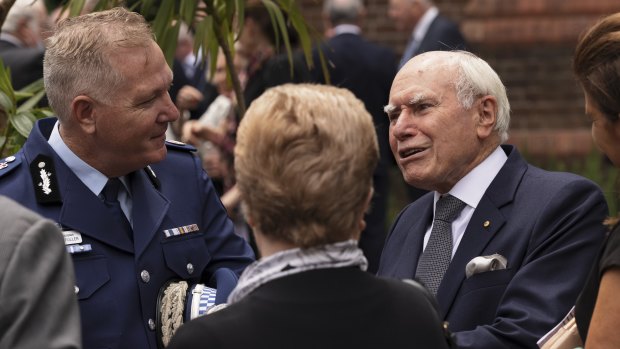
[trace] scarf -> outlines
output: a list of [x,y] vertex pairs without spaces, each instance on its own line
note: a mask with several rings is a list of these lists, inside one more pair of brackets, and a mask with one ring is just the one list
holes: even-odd
[[236,303],[260,286],[270,281],[290,275],[317,269],[336,268],[357,266],[365,272],[368,264],[362,250],[358,248],[356,239],[304,249],[298,248],[285,250],[264,258],[249,265],[242,274],[237,285],[228,298],[228,304]]

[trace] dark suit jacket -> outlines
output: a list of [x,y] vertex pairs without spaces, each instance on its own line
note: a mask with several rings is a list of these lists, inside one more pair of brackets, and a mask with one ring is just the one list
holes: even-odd
[[[376,129],[380,151],[380,160],[373,177],[375,193],[371,205],[371,209],[365,218],[367,226],[360,239],[360,245],[369,263],[368,271],[375,273],[378,267],[379,259],[386,235],[386,220],[388,188],[388,170],[393,162],[388,139],[389,122],[382,108],[388,103],[391,84],[396,72],[396,56],[390,49],[377,45],[365,40],[362,36],[350,33],[344,33],[333,37],[321,47],[329,69],[330,80],[332,85],[350,90],[357,98],[361,100],[372,117]],[[318,52],[314,52],[314,62],[317,67],[312,70],[313,81],[320,83],[326,82],[320,67]]]
[[11,77],[13,86],[16,91],[43,77],[43,64],[44,50],[37,48],[29,48],[19,47],[9,41],[0,40],[0,57],[3,61],[5,66],[11,68]]
[[[169,144],[167,158],[151,167],[160,182],[156,184],[146,171],[139,170],[128,175],[133,203],[133,242],[99,197],[87,188],[84,184],[58,156],[47,142],[56,118],[47,118],[38,121],[23,147],[5,169],[0,169],[0,194],[6,195],[62,226],[63,230],[72,230],[81,234],[82,245],[90,245],[92,250],[72,254],[77,284],[77,293],[81,314],[84,348],[156,348],[156,334],[154,324],[159,290],[167,281],[182,279],[191,284],[214,281],[214,273],[221,267],[230,268],[239,274],[254,259],[251,250],[243,239],[234,234],[232,224],[200,162],[185,146]],[[37,164],[46,162],[51,191],[49,195],[60,199],[43,204],[37,197],[41,190],[42,179]],[[192,225],[196,224],[197,230],[183,235],[166,236],[166,230]],[[55,170],[51,171],[50,162],[54,162]]]
[[429,27],[427,32],[419,46],[417,48],[413,55],[405,58],[408,60],[418,54],[430,51],[468,50],[469,50],[467,43],[460,30],[457,24],[442,15],[438,15],[433,21]]
[[292,275],[271,281],[259,287],[239,302],[215,313],[201,317],[183,325],[173,338],[167,349],[218,348],[310,349],[371,348],[421,348],[436,349],[447,348],[438,317],[430,303],[420,290],[401,281],[381,279],[354,267],[350,268],[320,269]]
[[[502,146],[509,158],[485,193],[473,215],[437,293],[438,302],[444,318],[456,334],[459,346],[466,348],[535,348],[537,340],[561,320],[575,302],[605,234],[602,222],[607,214],[607,207],[600,189],[590,181],[573,174],[547,172],[527,164],[512,146]],[[418,259],[422,251],[423,237],[433,217],[433,193],[429,193],[403,210],[395,221],[383,252],[378,275],[400,278],[414,278]],[[507,268],[473,275],[466,280],[465,266],[473,257],[499,253],[507,258]],[[486,220],[491,224],[485,228]]]

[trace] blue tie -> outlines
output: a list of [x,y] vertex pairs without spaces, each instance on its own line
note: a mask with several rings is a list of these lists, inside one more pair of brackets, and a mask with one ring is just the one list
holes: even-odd
[[126,216],[122,210],[120,203],[118,200],[118,194],[122,184],[118,178],[110,178],[106,184],[102,192],[104,203],[108,208],[115,220],[117,220],[121,225],[125,233],[133,240],[133,232],[130,224]]

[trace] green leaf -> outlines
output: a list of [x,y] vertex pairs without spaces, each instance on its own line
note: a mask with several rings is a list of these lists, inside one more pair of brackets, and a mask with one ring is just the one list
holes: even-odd
[[85,4],[85,0],[72,0],[70,3],[69,12],[69,16],[72,17],[80,15],[83,8]]
[[27,92],[16,91],[15,94],[15,99],[18,104],[21,100],[32,97],[35,94]]
[[41,89],[40,91],[35,94],[30,98],[27,100],[17,108],[17,113],[25,112],[35,107],[45,94],[45,90]]
[[178,40],[179,33],[181,21],[176,21],[166,32],[165,30],[163,37],[158,42],[163,52],[167,62],[170,67],[172,67],[174,57]]
[[9,115],[13,113],[14,113],[15,106],[12,100],[7,94],[2,91],[0,91],[0,107],[5,113]]
[[44,82],[43,78],[41,78],[37,80],[22,88],[18,91],[15,92],[17,92],[34,94],[38,92],[43,89],[44,89]]
[[[198,22],[195,28],[194,40],[193,47],[193,51],[196,56],[202,57],[206,57],[207,48],[204,43],[206,38],[206,33],[208,29],[205,26],[205,19]],[[201,64],[204,64],[205,60],[201,59]]]
[[[288,29],[283,15],[281,10],[279,6],[270,0],[262,0],[264,5],[269,11],[273,26],[279,28],[282,35],[288,58],[290,67],[290,72],[292,76],[294,71],[293,64],[293,59],[292,50],[288,34]],[[276,35],[276,49],[279,46],[278,41],[278,35]],[[274,32],[278,33],[278,29]]]
[[93,12],[101,11],[109,8],[110,7],[108,3],[110,2],[107,0],[99,0],[93,9],[92,13]]
[[166,32],[169,27],[173,17],[174,9],[174,0],[162,0],[162,1],[152,25],[153,31],[155,35],[158,42],[163,49],[162,43]]
[[10,96],[13,90],[10,74],[10,68],[4,66],[2,59],[0,59],[0,91],[1,91],[5,92],[10,98]]
[[244,24],[245,10],[245,4],[244,0],[235,0],[235,4],[237,16],[236,21],[237,19],[237,25],[239,29],[237,36],[235,37],[235,41],[237,41],[238,40],[241,33],[241,29],[242,29]]
[[309,68],[312,68],[313,64],[312,49],[312,40],[305,22],[300,10],[297,6],[293,5],[290,8],[288,13],[290,22],[297,33],[300,41],[300,45],[304,53],[305,58]]
[[39,109],[37,110],[41,115],[39,116],[38,114],[37,116],[39,119],[47,117],[55,116],[55,114],[51,109],[45,108],[47,109]]
[[33,126],[36,121],[36,117],[32,113],[28,111],[24,111],[13,115],[9,115],[9,121],[20,135],[27,137],[32,129]]
[[317,49],[319,55],[321,68],[325,81],[326,84],[329,85],[331,84],[331,81],[327,64],[324,54],[322,49]]
[[199,0],[181,0],[180,7],[180,12],[182,20],[189,26],[191,27],[194,21],[198,3]]

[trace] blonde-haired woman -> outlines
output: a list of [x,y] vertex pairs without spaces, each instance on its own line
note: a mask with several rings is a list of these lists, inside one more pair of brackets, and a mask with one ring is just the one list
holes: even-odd
[[378,147],[372,119],[361,102],[346,90],[329,86],[288,84],[270,89],[252,103],[239,127],[235,158],[237,182],[249,222],[253,229],[262,258],[246,269],[228,300],[230,305],[225,309],[189,322],[181,327],[170,344],[169,348],[356,348],[447,348],[447,341],[436,312],[423,290],[402,281],[382,279],[365,272],[367,262],[356,242],[365,226],[363,218],[372,194],[372,174],[378,160]]

